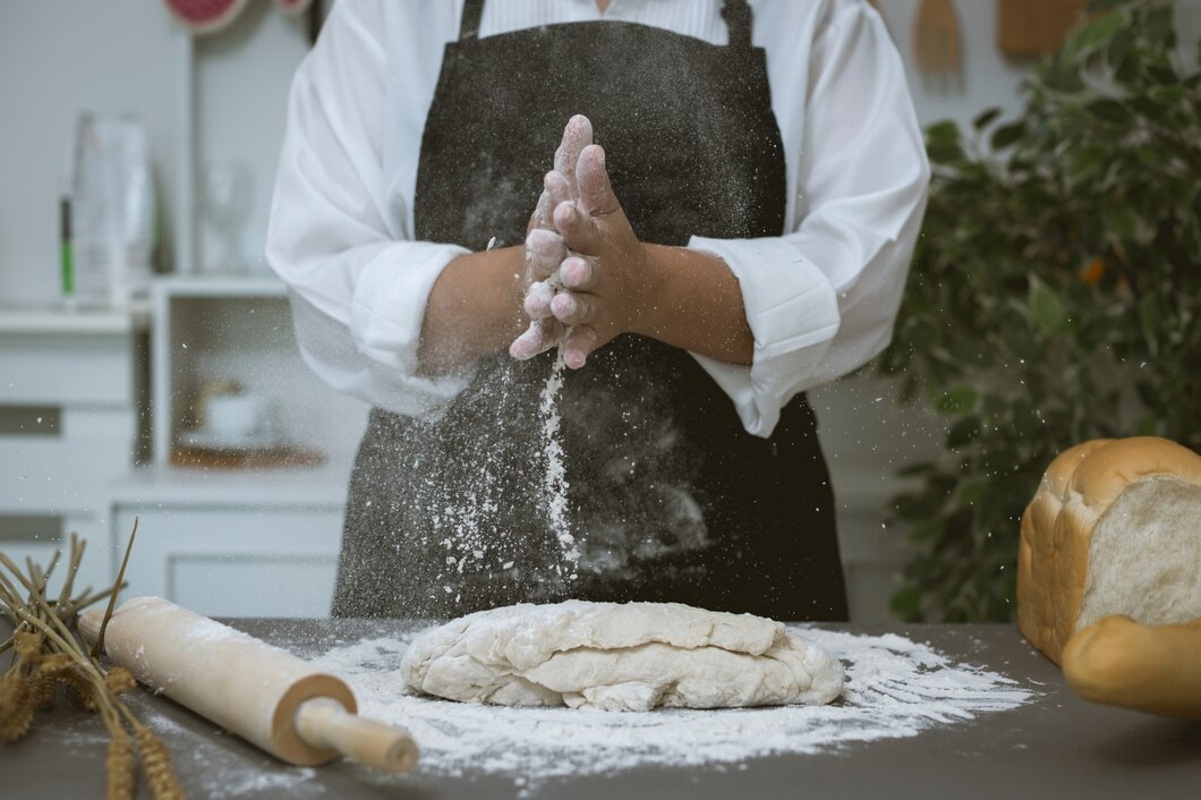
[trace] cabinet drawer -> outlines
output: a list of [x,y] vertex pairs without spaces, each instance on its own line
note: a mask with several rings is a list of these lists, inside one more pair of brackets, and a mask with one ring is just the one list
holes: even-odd
[[[57,596],[62,588],[70,553],[70,534],[76,533],[86,544],[79,570],[73,582],[73,596],[77,597],[89,589],[98,591],[109,588],[114,582],[113,557],[104,525],[97,518],[86,516],[29,515],[0,514],[0,551],[17,565],[24,575],[28,573],[26,558],[45,569],[51,564],[55,551],[60,551],[60,559],[48,583],[48,595]],[[6,571],[0,570],[12,580]]]
[[114,514],[114,536],[122,538],[137,518],[138,532],[126,576],[129,586],[124,596],[158,595],[207,616],[327,617],[333,592],[342,521],[341,511],[326,507],[297,508],[193,506],[139,507],[121,504]]
[[122,335],[66,336],[7,334],[0,336],[0,391],[0,404],[40,404],[70,406],[121,406],[132,408],[135,404],[137,388],[137,364],[133,356],[145,345],[145,335],[131,333]]
[[[12,421],[12,430],[0,434],[0,513],[77,512],[96,513],[103,507],[108,483],[127,472],[134,457],[137,435],[133,412],[127,409],[71,410],[52,415],[0,406],[0,420]],[[27,417],[31,425],[23,424]]]

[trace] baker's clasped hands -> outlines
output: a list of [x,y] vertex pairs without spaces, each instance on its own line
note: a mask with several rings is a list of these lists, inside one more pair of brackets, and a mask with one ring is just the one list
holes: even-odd
[[526,239],[521,284],[524,288],[523,307],[532,320],[529,328],[510,345],[510,356],[525,360],[558,345],[566,365],[574,370],[583,367],[589,355],[621,333],[632,330],[639,315],[637,304],[646,294],[635,289],[633,281],[646,272],[643,245],[635,235],[610,183],[603,148],[592,143],[591,122],[580,114],[569,120],[555,156],[555,168],[545,176],[544,189],[530,222]]

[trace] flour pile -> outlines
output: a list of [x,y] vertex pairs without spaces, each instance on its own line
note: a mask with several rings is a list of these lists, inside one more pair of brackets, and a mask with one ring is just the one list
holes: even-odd
[[836,654],[845,667],[847,682],[841,699],[829,706],[792,706],[716,711],[670,710],[630,713],[548,708],[523,709],[458,703],[409,694],[397,673],[408,641],[384,637],[340,647],[312,660],[314,666],[345,678],[355,691],[361,715],[408,728],[422,747],[418,773],[457,776],[483,773],[510,775],[517,784],[561,776],[615,772],[648,765],[693,766],[731,765],[767,755],[815,753],[849,743],[913,736],[927,729],[1013,708],[1031,698],[1031,691],[1002,675],[953,662],[930,647],[894,634],[870,636],[792,626],[787,629]]

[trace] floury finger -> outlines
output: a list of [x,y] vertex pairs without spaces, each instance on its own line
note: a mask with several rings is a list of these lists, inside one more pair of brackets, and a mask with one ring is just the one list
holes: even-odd
[[[554,170],[565,178],[568,189],[568,198],[573,199],[578,197],[576,174],[576,167],[580,154],[585,148],[593,143],[593,134],[591,122],[586,116],[577,114],[570,119],[565,127],[561,142],[555,154]],[[555,207],[558,203],[550,205],[548,212]]]
[[546,318],[533,320],[528,328],[512,342],[509,348],[509,355],[518,360],[527,360],[556,346],[564,336],[564,327],[552,317]]
[[537,228],[529,232],[525,241],[524,268],[530,283],[546,280],[557,272],[560,264],[569,255],[561,237],[554,231]]
[[540,319],[551,315],[550,304],[559,285],[557,278],[559,265],[567,257],[567,252],[560,236],[552,231],[534,228],[527,236],[525,247],[525,268],[526,278],[529,282],[523,301],[524,310],[533,319]]
[[571,169],[572,181],[567,180],[566,174],[557,169],[544,174],[544,189],[539,198],[529,228],[553,230],[553,209],[562,202],[574,200],[577,195],[575,191],[574,172],[574,163]]

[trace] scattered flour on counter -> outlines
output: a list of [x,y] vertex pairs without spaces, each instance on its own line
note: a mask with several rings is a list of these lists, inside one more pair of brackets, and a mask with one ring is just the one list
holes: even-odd
[[[761,756],[826,752],[856,743],[915,736],[926,730],[970,720],[978,715],[1012,709],[1032,698],[1036,691],[997,673],[954,661],[933,648],[895,634],[865,635],[788,625],[789,630],[832,652],[844,665],[848,679],[842,696],[831,705],[712,710],[657,710],[649,712],[612,712],[548,708],[516,708],[458,703],[411,695],[397,671],[411,636],[375,638],[338,646],[308,661],[313,667],[343,677],[353,689],[361,715],[410,730],[422,752],[414,774],[396,776],[355,767],[358,781],[390,786],[429,776],[470,777],[488,773],[511,778],[519,796],[534,796],[545,780],[574,775],[613,773],[644,766],[731,768]],[[133,702],[134,711],[170,745],[172,761],[198,796],[222,800],[283,793],[296,799],[329,797],[321,778],[322,768],[290,767],[263,753],[247,759],[231,759],[223,735],[198,737],[147,704]],[[68,752],[108,742],[104,731],[89,714],[75,723],[47,729],[46,734]]]
[[206,784],[204,797],[210,800],[221,800],[249,795],[253,796],[263,792],[278,792],[286,790],[289,796],[296,797],[301,785],[308,787],[303,796],[310,796],[314,791],[319,794],[324,794],[324,788],[319,783],[310,783],[317,775],[317,769],[310,767],[293,767],[284,772],[266,772],[262,769],[222,770],[217,780],[211,780]]
[[[268,792],[277,797],[281,793],[296,800],[318,799],[327,796],[326,788],[320,781],[319,768],[288,765],[261,751],[253,750],[249,759],[231,755],[227,739],[237,739],[233,733],[215,731],[204,735],[197,735],[154,707],[139,700],[139,695],[131,695],[130,707],[136,716],[167,745],[171,761],[189,794],[209,800],[233,800],[237,798],[258,797]],[[94,714],[80,714],[72,720],[45,729],[41,735],[68,756],[107,747],[109,735]],[[94,763],[95,786],[104,786],[105,776],[103,761]]]
[[531,786],[548,777],[614,772],[649,765],[726,767],[771,754],[802,754],[826,751],[851,743],[919,735],[921,731],[1016,707],[1032,697],[1032,691],[999,674],[952,661],[930,647],[894,634],[871,636],[790,626],[790,630],[833,652],[844,663],[848,680],[841,698],[826,706],[795,706],[712,711],[662,710],[640,713],[537,708],[526,709],[458,703],[413,695],[407,691],[397,671],[407,642],[393,638],[373,639],[337,648],[310,662],[343,678],[354,688],[361,715],[409,729],[422,750],[417,773],[462,776],[481,773],[511,775],[517,785]]

